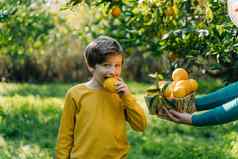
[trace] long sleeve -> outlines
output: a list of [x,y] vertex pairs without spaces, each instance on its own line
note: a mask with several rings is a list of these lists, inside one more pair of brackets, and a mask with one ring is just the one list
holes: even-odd
[[236,97],[238,97],[238,81],[227,86],[209,94],[204,96],[197,97],[196,100],[196,109],[200,111],[202,110],[206,110],[214,108],[227,102],[235,98]]
[[214,125],[221,124],[236,120],[238,119],[238,98],[236,98],[232,100],[231,101],[217,107],[209,110],[205,112],[197,113],[196,113],[192,115],[192,125],[201,126]]
[[126,109],[125,108],[126,118],[130,125],[134,130],[140,131],[144,131],[144,130],[147,126],[147,119],[144,111],[142,107],[136,102],[135,98],[131,95],[127,95],[122,97],[123,103],[124,104]]
[[72,96],[71,95],[69,91],[66,95],[64,104],[64,108],[62,116],[59,130],[58,135],[56,147],[56,159],[69,159],[70,157],[70,152],[72,148],[73,144],[73,133],[74,131],[76,106]]

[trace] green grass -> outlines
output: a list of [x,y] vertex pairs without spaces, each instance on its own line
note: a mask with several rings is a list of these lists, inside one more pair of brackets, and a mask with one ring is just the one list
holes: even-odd
[[[0,159],[48,159],[53,158],[54,150],[61,112],[62,112],[63,97],[67,89],[74,84],[41,84],[43,85],[29,84],[0,83]],[[190,158],[199,159],[238,159],[238,122],[218,126],[206,127],[196,127],[176,124],[171,122],[162,120],[155,117],[151,117],[151,124],[144,133],[139,133],[135,132],[131,129],[128,130],[129,137],[129,141],[132,146],[129,155],[129,159],[186,159]],[[128,82],[129,86],[136,95],[136,97],[143,107],[145,105],[143,97],[145,89],[149,87],[149,84],[144,84],[132,82]],[[201,93],[207,93],[222,86],[222,83],[218,81],[199,81]]]
[[72,86],[74,84],[62,84],[58,83],[54,84],[43,84],[39,85],[35,84],[19,83],[1,83],[0,88],[0,95],[5,96],[13,96],[17,95],[22,96],[31,96],[50,97],[63,97],[68,88]]

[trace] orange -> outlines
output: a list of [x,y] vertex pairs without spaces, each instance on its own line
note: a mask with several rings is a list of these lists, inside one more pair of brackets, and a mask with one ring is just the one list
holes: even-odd
[[187,95],[192,92],[192,88],[191,84],[189,80],[181,80],[177,82],[175,87],[181,87],[185,88],[186,94]]
[[175,81],[183,80],[187,80],[188,78],[188,74],[186,70],[182,68],[178,68],[174,70],[172,74],[172,79]]
[[121,12],[121,11],[120,7],[116,6],[112,8],[111,15],[115,17],[116,17],[120,16]]
[[107,90],[112,93],[116,93],[116,84],[118,80],[112,77],[110,77],[106,79],[103,83],[103,87]]
[[189,79],[189,80],[191,87],[191,91],[196,91],[198,89],[198,85],[197,81],[193,79]]
[[174,81],[170,83],[165,89],[163,93],[163,95],[167,98],[172,98],[173,96],[173,90],[176,84],[176,81]]
[[163,95],[167,98],[168,98],[172,96],[172,87],[170,85],[164,90]]
[[191,90],[191,84],[189,80],[179,80],[178,82],[177,80],[175,87],[180,87],[181,86],[185,88],[186,88],[186,90],[187,92]]
[[174,97],[181,98],[181,97],[185,97],[187,95],[186,88],[181,86],[177,87],[175,87],[173,91],[173,93]]

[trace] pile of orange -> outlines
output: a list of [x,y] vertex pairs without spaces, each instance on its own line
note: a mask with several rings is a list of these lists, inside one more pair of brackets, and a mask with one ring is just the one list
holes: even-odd
[[[197,81],[193,79],[189,79],[189,77],[188,73],[185,69],[181,68],[178,68],[174,70],[172,74],[172,79],[173,81],[171,83],[167,84],[166,88],[164,90],[163,95],[167,98],[181,98],[186,96],[194,92],[198,89],[198,85]],[[160,85],[163,84],[161,81]]]

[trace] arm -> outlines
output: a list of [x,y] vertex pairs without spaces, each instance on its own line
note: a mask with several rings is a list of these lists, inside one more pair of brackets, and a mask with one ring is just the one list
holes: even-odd
[[124,107],[125,105],[125,111],[126,119],[129,123],[131,127],[135,130],[140,131],[144,131],[144,130],[147,126],[147,119],[145,113],[143,109],[136,101],[136,100],[131,94],[127,85],[121,80],[117,83],[117,92],[120,96],[122,100],[123,104]]
[[56,159],[66,159],[70,158],[70,152],[73,145],[73,136],[75,120],[75,116],[76,108],[75,103],[69,91],[66,95],[64,104],[64,108],[63,113],[61,119],[60,126],[58,134],[57,142],[56,147]]
[[198,111],[211,109],[223,104],[233,99],[238,96],[238,81],[227,86],[209,94],[204,96],[199,96],[201,97],[196,98],[196,108]]
[[215,125],[227,123],[238,119],[238,98],[236,98],[232,100],[231,101],[224,104],[215,108],[208,110],[210,111],[202,112],[197,114],[193,114],[192,117],[192,125],[201,126],[211,125]]
[[131,95],[126,95],[122,97],[123,104],[125,105],[125,111],[126,119],[129,123],[131,127],[135,130],[140,131],[144,131],[144,130],[147,126],[147,119],[145,115],[144,111],[140,105],[136,102],[135,98]]
[[184,113],[180,113],[173,110],[167,111],[169,110],[165,110],[167,113],[170,119],[171,120],[180,123],[182,123],[197,126],[202,126],[215,125],[227,123],[238,119],[238,98],[236,98],[231,101],[222,105],[204,112],[197,113],[193,114]]

